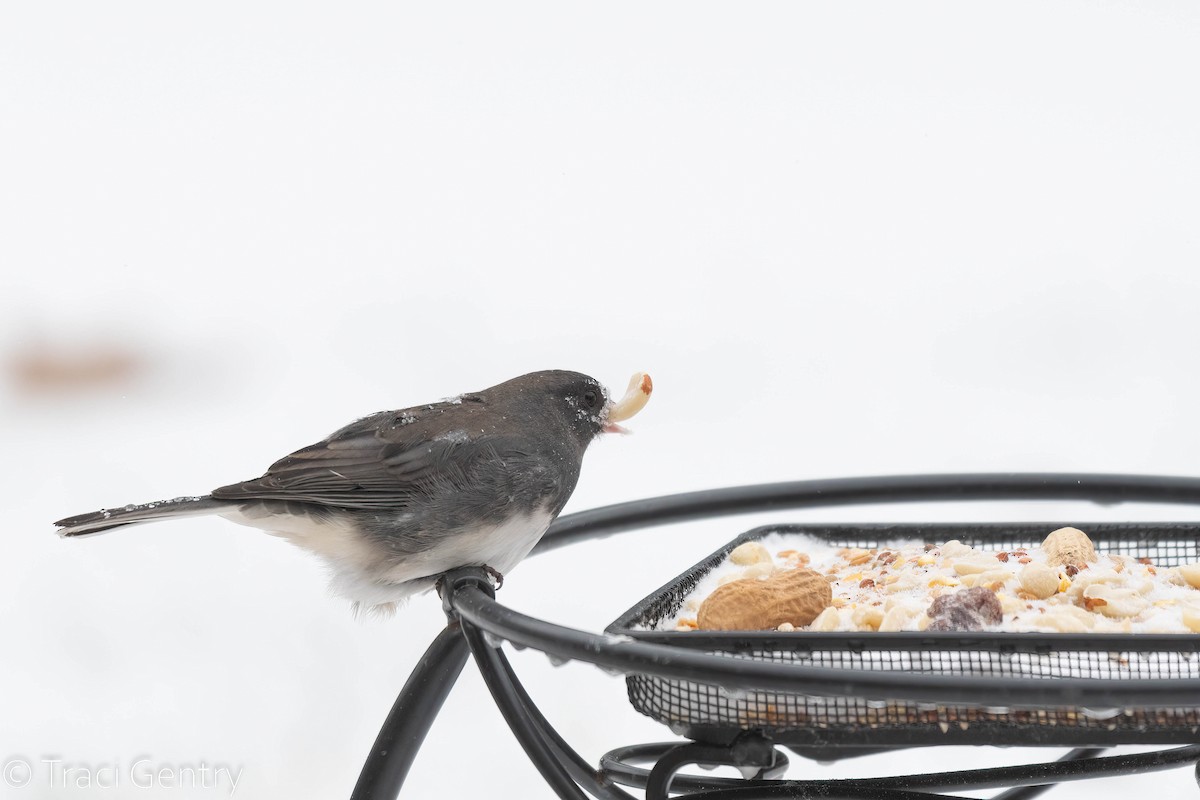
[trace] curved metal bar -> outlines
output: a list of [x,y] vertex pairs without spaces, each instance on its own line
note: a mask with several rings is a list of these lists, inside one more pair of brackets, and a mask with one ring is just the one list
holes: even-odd
[[511,664],[507,658],[501,656],[499,660],[505,676],[522,708],[538,731],[574,780],[587,791],[600,800],[635,800],[632,796],[610,782],[604,772],[593,769],[562,738],[544,717],[528,695],[512,668]]
[[[1056,787],[1057,782],[1049,782],[1040,785],[1020,786],[1009,789],[994,796],[991,800],[1031,800]],[[1094,748],[1077,748],[1070,751],[1058,759],[1058,762],[1064,762],[1087,761],[1095,758],[1104,752],[1106,748],[1098,747]]]
[[[1200,759],[1200,746],[1189,746],[1148,753],[1096,758],[1105,748],[1080,748],[1071,750],[1055,761],[1028,765],[863,779],[759,781],[751,783],[740,779],[683,775],[677,775],[670,785],[676,791],[704,792],[695,797],[783,797],[804,796],[809,793],[823,797],[882,797],[881,792],[912,791],[927,793],[1013,787],[995,797],[1007,800],[1030,800],[1063,781],[1094,779],[1172,769]],[[601,758],[602,768],[617,780],[640,788],[646,785],[651,771],[626,764],[631,759],[657,760],[680,743],[669,742],[635,745],[614,749]],[[738,789],[737,793],[715,791]],[[935,795],[923,794],[926,799]]]
[[980,473],[976,474],[926,474],[799,481],[729,487],[642,499],[578,512],[557,518],[533,552],[545,552],[585,539],[601,537],[635,529],[702,518],[767,511],[776,509],[909,502],[949,502],[975,500],[1079,500],[1105,504],[1140,502],[1200,505],[1200,478],[1171,476],[1103,474],[1027,473]]
[[948,795],[881,787],[859,787],[840,784],[836,782],[816,782],[804,783],[786,782],[768,785],[758,782],[749,782],[744,786],[737,788],[707,791],[686,795],[686,800],[758,800],[762,798],[802,798],[806,800],[964,800],[960,797]]
[[448,624],[429,646],[405,684],[387,717],[366,760],[351,796],[351,800],[393,800],[398,794],[432,723],[457,679],[466,661],[468,649],[457,621]]
[[[702,763],[721,763],[721,756],[726,752],[725,748],[718,748],[691,742],[676,745],[661,755],[656,761],[648,777],[645,788],[646,800],[668,800],[674,778],[680,769],[686,765]],[[718,753],[717,759],[711,757],[714,752]]]
[[[655,762],[666,753],[681,744],[680,742],[659,742],[625,746],[614,749],[604,754],[600,760],[600,769],[614,781],[636,788],[645,789],[651,770],[635,766],[627,762],[635,760],[647,760]],[[671,790],[692,792],[726,788],[734,788],[745,785],[745,779],[686,774],[674,774],[671,784]]]
[[1098,758],[1091,757],[1104,748],[1081,748],[1069,752],[1055,761],[1021,765],[863,779],[844,779],[844,783],[868,787],[875,786],[923,791],[950,791],[1018,787],[1031,787],[1071,780],[1082,780],[1141,772],[1161,771],[1178,767],[1200,757],[1200,746],[1188,746],[1146,753]]
[[[1044,780],[1054,781],[1053,773],[1062,762],[1092,759],[1104,752],[1106,748],[1078,748],[1070,751],[1052,763],[1032,765],[864,779],[834,779],[855,785],[869,785],[878,788],[899,788],[931,791],[994,788],[1014,785],[1014,780],[1041,766],[1046,768],[1042,775]],[[644,760],[655,762],[667,752],[679,746],[680,742],[659,742],[633,745],[616,748],[603,755],[600,762],[601,769],[615,781],[637,788],[645,788],[651,773],[649,769],[635,766],[628,762]],[[745,779],[687,774],[676,774],[671,784],[672,790],[693,792],[745,787]],[[1056,785],[1051,782],[1014,788],[995,796],[994,800],[1028,800]],[[1166,769],[1179,766],[1174,756]],[[816,784],[824,781],[792,781],[793,784],[801,783]],[[1188,757],[1182,757],[1178,762],[1187,763]],[[786,781],[773,781],[769,786]]]
[[1007,787],[1041,787],[1045,784],[1094,779],[1169,770],[1200,759],[1200,746],[1187,746],[1162,751],[1095,758],[1072,757],[1087,750],[1072,751],[1059,761],[1020,766],[870,779],[838,779],[823,781],[787,781],[702,792],[687,796],[689,800],[748,800],[752,798],[788,798],[803,797],[840,798],[872,798],[876,800],[895,797],[943,797],[935,792]]
[[[713,745],[694,742],[680,743],[668,750],[659,757],[650,772],[645,787],[645,800],[668,800],[676,774],[686,764],[710,764],[756,768],[756,778],[786,769],[787,759],[769,739],[753,733],[744,733],[729,745]],[[741,786],[762,785],[758,780],[746,779],[741,782]]]
[[1162,707],[1177,705],[1180,697],[1200,697],[1200,679],[1110,681],[1101,679],[1030,679],[1018,682],[1010,678],[986,678],[861,670],[855,671],[751,660],[593,634],[536,619],[501,606],[474,586],[451,586],[445,599],[463,619],[494,635],[568,660],[578,660],[622,671],[649,674],[716,685],[735,690],[798,693],[825,696],[851,696],[882,700],[906,700],[918,702],[988,704],[1003,690],[1007,706],[1071,706],[1097,707],[1139,705]]
[[489,690],[508,724],[533,764],[556,794],[565,800],[587,800],[587,796],[574,781],[535,727],[511,686],[504,681],[503,655],[485,641],[482,631],[475,626],[467,624],[463,626],[463,633]]

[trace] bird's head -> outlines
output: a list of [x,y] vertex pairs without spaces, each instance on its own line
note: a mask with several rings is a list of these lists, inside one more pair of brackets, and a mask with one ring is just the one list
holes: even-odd
[[544,418],[548,415],[562,419],[583,448],[601,433],[628,433],[619,423],[632,417],[647,403],[653,387],[650,377],[645,373],[634,373],[625,394],[614,401],[605,386],[592,377],[576,372],[554,370],[531,373],[495,387],[488,392],[500,390],[506,394],[513,394],[523,406],[536,406],[540,417]]

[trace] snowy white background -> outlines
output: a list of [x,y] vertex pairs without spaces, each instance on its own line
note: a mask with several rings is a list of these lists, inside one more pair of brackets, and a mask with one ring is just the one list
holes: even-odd
[[[87,541],[58,541],[48,523],[70,513],[191,493],[259,474],[272,460],[367,412],[424,402],[542,368],[580,369],[620,388],[635,368],[651,371],[658,391],[629,436],[595,444],[569,511],[656,494],[762,481],[900,472],[1004,470],[1200,473],[1196,356],[1200,250],[1200,11],[1185,3],[779,5],[775,4],[173,4],[8,3],[0,17],[0,343],[7,363],[41,353],[71,358],[97,348],[133,353],[141,365],[128,382],[56,392],[23,382],[11,368],[0,385],[2,476],[0,758],[27,757],[38,771],[16,798],[223,797],[227,791],[59,789],[35,762],[56,756],[81,765],[221,763],[244,767],[237,797],[346,797],[394,695],[443,620],[437,599],[423,596],[390,623],[361,623],[326,592],[321,566],[279,540],[214,519],[145,527]],[[648,531],[560,551],[518,567],[501,593],[506,604],[536,615],[597,631],[642,595],[757,520],[748,518]],[[548,797],[469,665],[412,771],[405,797],[471,789],[496,797]],[[628,708],[620,679],[524,652],[514,662],[548,716],[590,761],[618,744],[669,738],[669,732]],[[971,504],[775,514],[769,520],[1194,518],[1188,509]],[[977,749],[802,767],[805,775],[856,774],[1028,761],[1031,752]],[[1154,778],[1160,797],[1194,795],[1188,769]],[[1074,785],[1055,796],[1096,797],[1096,785]],[[1142,783],[1112,781],[1100,794],[1115,797]]]

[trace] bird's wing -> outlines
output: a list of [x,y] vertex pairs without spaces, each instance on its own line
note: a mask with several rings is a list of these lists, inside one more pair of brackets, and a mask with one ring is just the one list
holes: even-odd
[[349,426],[323,441],[297,451],[273,464],[263,477],[215,489],[211,496],[224,500],[276,499],[359,509],[403,509],[415,498],[446,486],[463,486],[466,482],[466,473],[477,459],[507,448],[504,437],[428,437],[416,429],[400,438],[394,429],[385,429],[369,424]]

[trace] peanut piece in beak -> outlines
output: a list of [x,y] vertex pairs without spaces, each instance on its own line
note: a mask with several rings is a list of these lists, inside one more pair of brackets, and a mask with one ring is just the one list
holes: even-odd
[[629,419],[639,412],[648,402],[653,386],[649,375],[643,372],[634,373],[623,397],[609,408],[606,420],[610,423],[616,423]]

